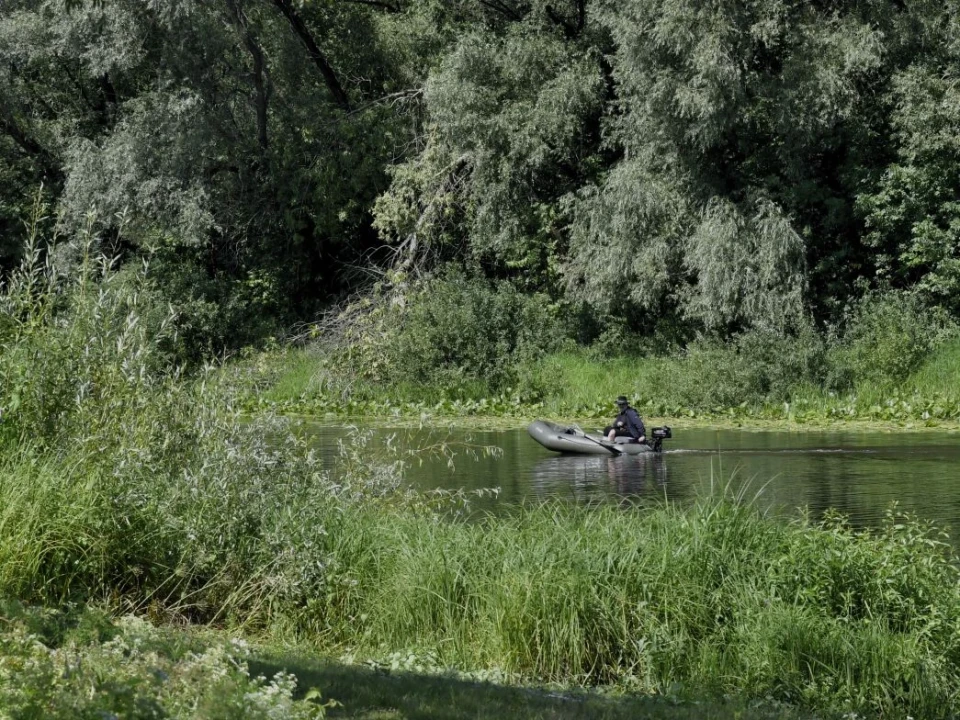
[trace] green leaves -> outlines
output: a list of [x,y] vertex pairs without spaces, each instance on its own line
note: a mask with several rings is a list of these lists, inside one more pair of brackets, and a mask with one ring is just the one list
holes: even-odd
[[960,83],[955,73],[942,74],[937,68],[916,64],[895,77],[890,99],[894,108],[891,118],[897,143],[897,159],[874,182],[872,191],[859,196],[858,207],[864,215],[868,230],[866,242],[880,254],[878,265],[885,280],[899,287],[914,286],[930,302],[942,304],[955,312],[960,312],[960,177],[956,171],[960,161],[960,142],[956,129],[960,124]]
[[[425,97],[429,120],[423,153],[394,170],[394,185],[377,203],[377,226],[389,237],[404,241],[414,233],[422,244],[437,246],[460,244],[464,235],[469,237],[468,253],[508,264],[520,258],[530,259],[546,235],[558,234],[558,224],[548,220],[562,195],[575,188],[584,170],[582,163],[596,148],[585,126],[599,114],[604,91],[598,56],[582,52],[550,34],[520,24],[501,37],[487,31],[464,35],[427,82]],[[531,271],[548,277],[549,254]]]

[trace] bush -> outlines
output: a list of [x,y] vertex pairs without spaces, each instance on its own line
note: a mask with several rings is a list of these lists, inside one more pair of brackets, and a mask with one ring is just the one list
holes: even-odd
[[496,392],[516,382],[518,369],[560,346],[562,330],[546,296],[537,294],[530,296],[522,294],[507,282],[491,284],[484,280],[451,273],[427,282],[410,297],[398,331],[387,342],[385,352],[391,363],[391,376],[400,381],[454,388],[464,383],[481,382]]
[[296,678],[281,672],[271,680],[250,675],[247,665],[248,648],[244,642],[218,642],[196,649],[183,646],[172,633],[164,633],[131,616],[114,624],[88,610],[79,623],[94,621],[109,637],[84,638],[74,630],[51,644],[49,626],[62,621],[62,613],[23,609],[12,603],[0,604],[0,716],[7,718],[125,718],[129,720],[152,720],[156,718],[232,718],[254,720],[324,718],[326,706],[310,700],[295,700]]
[[731,342],[724,344],[713,341],[701,341],[691,346],[673,379],[674,403],[693,408],[709,409],[784,402],[803,383],[820,384],[825,373],[825,344],[818,334],[811,326],[804,326],[795,335],[785,336],[772,331],[753,330],[735,337]]
[[864,384],[886,387],[898,384],[916,370],[928,353],[957,332],[957,326],[941,308],[926,306],[915,294],[904,292],[870,293],[848,312],[842,337],[830,352],[829,358],[831,369],[827,384],[830,389],[842,391]]
[[319,385],[324,390],[338,392],[342,395],[389,392],[391,399],[400,399],[405,392],[420,399],[433,396],[478,399],[523,385],[527,400],[542,392],[542,379],[535,366],[544,355],[562,346],[565,335],[556,309],[545,295],[524,295],[508,282],[492,282],[451,271],[405,288],[401,277],[390,291],[380,287],[348,306],[326,324],[327,330],[320,340],[329,344],[330,357]]

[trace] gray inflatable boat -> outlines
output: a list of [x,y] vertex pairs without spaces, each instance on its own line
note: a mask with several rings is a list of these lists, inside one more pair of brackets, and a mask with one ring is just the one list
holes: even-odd
[[652,428],[649,433],[648,442],[640,443],[631,438],[619,437],[612,443],[606,440],[602,435],[586,433],[576,426],[566,426],[543,420],[537,420],[528,425],[528,432],[533,439],[548,449],[564,453],[620,455],[633,455],[662,452],[662,441],[672,437],[671,429],[667,426]]

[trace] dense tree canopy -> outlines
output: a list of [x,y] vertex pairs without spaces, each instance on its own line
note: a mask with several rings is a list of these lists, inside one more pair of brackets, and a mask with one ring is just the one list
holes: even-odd
[[[371,262],[421,268],[447,260],[565,301],[627,316],[640,330],[651,317],[667,317],[690,332],[728,333],[755,326],[786,333],[808,319],[834,320],[851,297],[872,287],[914,291],[926,301],[960,314],[960,13],[957,4],[918,0],[418,0],[6,0],[0,11],[0,269],[15,263],[29,209],[41,188],[64,239],[88,227],[107,250],[127,259],[149,256],[171,300],[237,321],[303,317],[361,282]],[[214,345],[238,340],[212,319],[195,330]]]

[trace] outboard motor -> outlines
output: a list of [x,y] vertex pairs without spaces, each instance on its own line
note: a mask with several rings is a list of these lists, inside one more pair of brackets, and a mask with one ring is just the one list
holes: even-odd
[[671,428],[668,426],[654,427],[651,432],[652,442],[650,442],[653,452],[662,452],[662,443],[664,439],[668,439],[672,437]]

